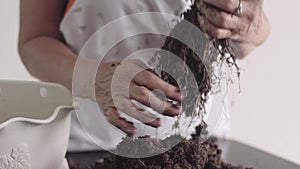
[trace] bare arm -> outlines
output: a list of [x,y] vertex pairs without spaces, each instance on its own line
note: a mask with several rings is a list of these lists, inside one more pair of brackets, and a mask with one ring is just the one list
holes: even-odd
[[[26,0],[21,2],[20,30],[19,41],[19,51],[21,59],[28,70],[33,76],[43,81],[58,83],[64,85],[72,92],[72,80],[73,72],[77,57],[77,55],[65,44],[63,36],[59,30],[59,26],[65,11],[65,1],[61,0],[42,1],[40,0]],[[101,63],[101,71],[104,71],[109,68],[112,63]],[[88,72],[89,65],[95,63],[85,62],[86,71]],[[85,97],[86,94],[84,90],[79,96]]]
[[34,0],[26,0],[21,2],[20,30],[19,41],[19,52],[22,60],[29,72],[35,77],[43,81],[60,83],[71,90],[72,74],[76,58],[76,54],[71,51],[64,43],[64,38],[59,30],[59,26],[64,14],[65,2],[61,0],[52,0],[48,1]]
[[[64,14],[65,5],[63,0],[23,0],[21,3],[21,16],[19,44],[19,52],[23,62],[31,74],[37,78],[43,81],[59,83],[65,86],[72,92],[72,81],[73,71],[76,61],[77,56],[64,42],[64,38],[59,30],[59,26]],[[143,70],[141,65],[134,62],[122,63],[120,67],[124,76],[131,75],[127,73],[134,69],[141,70],[136,77],[133,78],[130,84],[130,91],[128,96],[124,95],[117,97],[117,106],[113,101],[113,93],[111,93],[112,80],[116,67],[112,67],[112,63],[102,63],[95,79],[96,82],[95,87],[97,100],[104,110],[109,122],[122,130],[132,136],[135,132],[135,128],[132,123],[119,116],[119,110],[150,126],[156,127],[160,126],[160,120],[145,110],[142,110],[132,103],[130,99],[134,99],[147,106],[152,106],[151,103],[155,103],[153,107],[163,111],[163,114],[171,116],[179,115],[180,107],[175,107],[171,104],[154,96],[154,102],[149,100],[152,89],[161,89],[168,97],[178,101],[181,101],[181,95],[177,88],[168,84],[151,72],[147,70]],[[76,93],[77,96],[90,97],[83,84],[79,89],[80,93]],[[91,62],[87,61],[84,66],[84,74],[88,74]],[[120,82],[115,82],[118,84],[123,84],[122,77]],[[128,91],[125,87],[124,91]],[[117,89],[122,91],[124,89]]]

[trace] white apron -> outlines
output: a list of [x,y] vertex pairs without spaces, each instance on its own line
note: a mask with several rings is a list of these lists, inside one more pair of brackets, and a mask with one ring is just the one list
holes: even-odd
[[[74,52],[78,54],[87,40],[99,29],[111,22],[117,19],[125,16],[142,12],[161,12],[174,15],[178,15],[190,5],[190,0],[181,0],[76,0],[75,2],[62,21],[60,27],[60,29],[64,36],[67,43]],[[90,106],[85,106],[80,108],[77,113],[82,113],[89,114],[86,116],[80,116],[79,122],[75,115],[72,116],[72,121],[70,139],[68,150],[71,151],[86,151],[103,149],[113,149],[114,147],[124,135],[114,131],[116,130],[109,125],[102,113],[100,118],[99,114],[93,115],[94,110],[90,107],[94,107],[96,103],[86,99],[80,100]],[[164,40],[162,37],[143,36],[141,37],[137,37],[133,40],[127,40],[115,46],[105,57],[103,61],[107,62],[121,60],[129,54],[145,47],[159,48],[163,44]],[[116,36],[101,37],[94,46],[98,46],[98,50],[90,50],[89,57],[104,55],[101,52],[102,47],[105,47],[107,40],[111,40],[131,31],[131,29],[125,29],[133,25],[123,25],[123,28],[116,28],[115,32]],[[138,135],[142,135],[156,132],[161,133],[172,125],[175,120],[165,116],[162,120],[163,126],[157,131],[150,127],[140,124],[135,124]],[[164,126],[164,122],[169,125]],[[153,27],[152,29],[157,29],[159,28]],[[150,26],[148,25],[139,25],[142,26]],[[99,138],[99,131],[101,135]]]

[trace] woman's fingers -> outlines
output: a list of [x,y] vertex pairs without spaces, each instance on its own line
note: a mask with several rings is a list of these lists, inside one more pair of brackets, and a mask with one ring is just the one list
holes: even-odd
[[128,122],[125,118],[120,117],[120,115],[117,109],[113,107],[111,107],[107,109],[106,113],[105,113],[108,120],[111,124],[123,131],[129,136],[133,136],[136,132],[136,128],[134,126],[132,122]]
[[[173,100],[179,102],[181,101],[181,94],[178,88],[165,82],[154,73],[148,70],[148,67],[139,60],[131,60],[129,61],[124,61],[117,67],[105,72],[99,73],[97,84],[97,101],[100,103],[104,110],[109,122],[129,135],[133,136],[136,130],[132,123],[121,117],[120,116],[119,112],[125,113],[129,116],[147,125],[154,127],[159,127],[161,124],[160,118],[153,114],[135,105],[131,99],[135,100],[146,106],[150,107],[167,116],[174,116],[179,115],[181,107],[171,104],[169,100]],[[160,91],[162,97],[152,92],[155,91]]]
[[238,16],[228,13],[216,8],[212,7],[208,7],[207,5],[203,4],[202,5],[204,6],[199,9],[201,13],[205,16],[205,18],[216,26],[220,28],[234,30],[238,29],[241,25],[241,20]]
[[180,89],[166,82],[153,73],[147,70],[144,70],[139,73],[136,76],[133,80],[133,82],[141,86],[143,86],[151,90],[159,89],[159,90],[163,91],[165,95],[169,98],[173,99],[177,101],[181,101],[182,98],[181,97]]
[[206,19],[202,16],[198,15],[198,19],[199,23],[203,30],[205,32],[211,36],[212,38],[221,39],[230,38],[233,34],[231,30],[223,28],[218,27]]
[[[137,106],[131,102],[132,103],[131,112],[128,114],[140,121],[147,125],[151,126],[156,128],[161,126],[161,122],[160,118],[141,108]],[[144,117],[141,117],[142,116]],[[143,120],[144,119],[146,120]]]
[[168,102],[166,97],[162,94],[162,97],[158,97],[155,93],[151,92],[150,90],[146,88],[133,83],[131,83],[130,88],[130,98],[135,100],[147,106],[152,108],[154,110],[165,115],[172,116],[176,116],[180,114],[180,107],[177,107]]
[[132,103],[130,99],[126,97],[121,95],[118,95],[114,97],[115,105],[118,110],[132,117],[145,124],[149,125],[153,127],[159,127],[161,124],[160,119],[156,116],[155,115],[150,113],[145,110],[138,107]]
[[181,101],[181,97],[180,90],[176,87],[170,84],[169,84],[156,75],[156,74],[149,70],[149,69],[142,61],[138,60],[129,60],[131,61],[126,61],[122,62],[118,69],[117,73],[114,74],[115,80],[113,84],[112,84],[115,90],[124,94],[127,94],[123,92],[129,92],[126,90],[122,89],[122,86],[124,89],[124,84],[127,85],[132,82],[145,87],[152,91],[152,90],[157,89],[162,90],[167,97],[177,101]]
[[225,11],[229,13],[236,13],[236,11],[239,6],[239,0],[204,0],[204,2],[210,5]]

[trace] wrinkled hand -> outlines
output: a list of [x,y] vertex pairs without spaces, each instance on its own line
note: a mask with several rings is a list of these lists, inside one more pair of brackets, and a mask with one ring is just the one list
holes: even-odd
[[131,136],[135,135],[136,129],[132,122],[127,121],[127,120],[119,115],[121,111],[145,124],[155,127],[160,127],[160,119],[156,116],[139,107],[132,102],[133,99],[167,116],[177,116],[180,112],[180,107],[173,105],[165,99],[158,96],[151,91],[158,89],[164,93],[166,97],[176,101],[181,101],[181,95],[178,88],[167,83],[160,78],[147,67],[142,61],[136,60],[132,60],[130,61],[125,61],[120,64],[112,64],[106,69],[98,70],[96,80],[96,97],[98,102],[104,110],[106,116],[109,122],[113,125]]
[[233,46],[238,56],[243,57],[250,53],[253,49],[263,43],[267,37],[269,33],[269,23],[263,11],[263,0],[242,0],[243,9],[242,13],[237,14],[237,9],[239,6],[239,0],[200,0],[197,5],[200,11],[198,18],[201,28],[213,38],[220,39],[229,39]]

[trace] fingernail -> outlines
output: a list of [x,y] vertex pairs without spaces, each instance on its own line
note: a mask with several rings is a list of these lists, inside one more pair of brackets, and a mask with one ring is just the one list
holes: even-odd
[[174,92],[174,98],[177,100],[181,100],[181,92],[180,88],[176,87],[174,89],[175,94]]
[[176,116],[180,115],[180,111],[178,110],[181,110],[176,108],[175,111],[174,115]]
[[182,112],[182,107],[180,106],[178,106],[176,107],[179,113],[179,116]]
[[177,110],[180,110],[181,108],[181,103],[177,103],[179,104],[173,105],[171,106]]
[[156,123],[157,127],[161,126],[161,122],[160,118],[158,118],[155,120],[155,125]]
[[131,138],[136,134],[132,133],[126,133],[128,137],[132,137]]
[[160,118],[158,118],[153,121],[146,124],[153,126],[151,127],[157,127],[161,126],[161,123]]
[[132,134],[133,136],[136,130],[136,128],[132,127],[126,127],[122,129],[128,134]]
[[180,113],[179,109],[175,108],[176,107],[171,107],[168,112],[165,112],[164,115],[167,116],[172,117],[180,115]]
[[176,101],[175,102],[174,100],[175,104],[179,103],[177,102],[182,100],[182,96],[181,93],[177,93],[175,96]]

